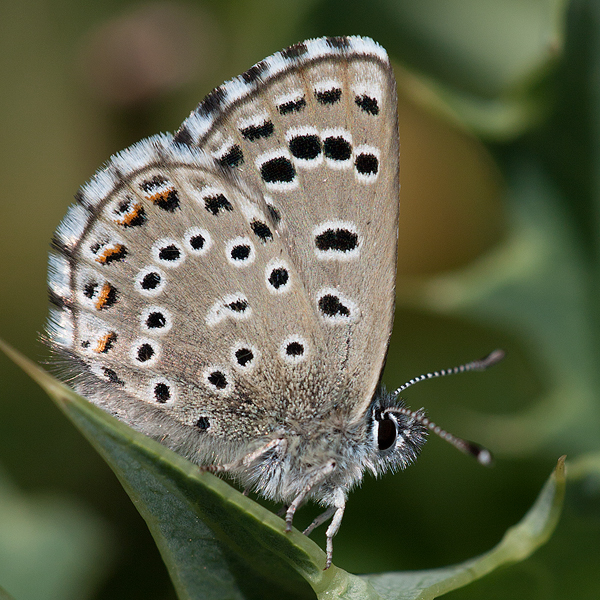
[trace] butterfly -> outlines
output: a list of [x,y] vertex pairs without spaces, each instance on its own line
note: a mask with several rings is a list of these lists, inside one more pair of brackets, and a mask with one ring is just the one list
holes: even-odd
[[[332,562],[332,540],[340,526],[348,494],[368,472],[375,475],[404,468],[416,459],[430,428],[485,463],[490,453],[441,431],[420,411],[409,411],[395,393],[387,393],[379,385],[393,324],[398,231],[399,153],[396,84],[388,56],[381,46],[365,37],[332,37],[308,40],[274,54],[208,94],[174,135],[156,135],[115,155],[82,189],[55,234],[49,262],[50,314],[47,333],[52,347],[69,365],[70,380],[78,392],[113,415],[211,471],[226,473],[263,497],[284,503],[288,531],[297,508],[310,499],[326,509],[305,532],[328,520],[326,569]],[[482,369],[497,361],[498,355],[453,370]]]

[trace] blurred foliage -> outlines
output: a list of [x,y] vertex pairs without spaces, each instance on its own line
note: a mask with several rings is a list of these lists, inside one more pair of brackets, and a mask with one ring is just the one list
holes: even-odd
[[[599,349],[600,285],[599,229],[600,68],[600,0],[407,0],[294,0],[212,0],[171,3],[5,0],[0,6],[1,139],[0,334],[32,358],[44,360],[46,352],[36,340],[46,317],[45,268],[48,243],[76,190],[110,154],[157,131],[172,131],[211,88],[278,49],[313,35],[369,34],[387,48],[397,68],[401,135],[401,226],[397,316],[384,380],[390,388],[419,373],[469,360],[503,346],[508,358],[493,371],[427,383],[410,390],[406,402],[415,409],[422,405],[445,428],[488,445],[497,455],[496,469],[484,470],[433,438],[417,464],[401,474],[367,482],[350,497],[344,525],[336,539],[335,564],[353,573],[432,568],[459,563],[490,549],[527,510],[559,455],[566,453],[576,475],[567,492],[564,513],[552,540],[529,559],[447,595],[454,599],[594,599],[600,596],[600,528],[598,458],[600,439]],[[70,552],[90,534],[90,523],[110,522],[111,542],[87,544],[89,554],[104,553],[79,598],[175,598],[173,588],[148,530],[110,470],[41,391],[4,357],[0,357],[0,463],[13,481],[23,507],[49,492],[55,507],[73,514]],[[311,520],[317,509],[308,506],[298,514],[298,527]],[[86,571],[74,566],[61,585]],[[49,596],[20,595],[0,582],[18,600]],[[312,536],[322,547],[323,531]]]

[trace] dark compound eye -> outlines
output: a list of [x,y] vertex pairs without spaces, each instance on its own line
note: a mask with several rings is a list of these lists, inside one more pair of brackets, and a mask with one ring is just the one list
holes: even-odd
[[378,447],[380,451],[384,451],[390,449],[396,441],[397,433],[396,423],[390,417],[384,417],[380,420],[378,420],[378,432],[377,437]]

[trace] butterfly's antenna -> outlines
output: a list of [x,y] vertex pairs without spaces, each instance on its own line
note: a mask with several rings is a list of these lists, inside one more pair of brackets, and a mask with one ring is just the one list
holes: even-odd
[[[404,415],[421,423],[431,431],[464,453],[475,457],[479,463],[488,466],[492,464],[493,460],[491,452],[478,444],[457,437],[441,428],[421,413],[417,411],[412,411],[403,407],[394,407],[393,411]],[[393,392],[391,396],[396,397],[407,388],[419,382],[429,379],[471,371],[483,371],[499,362],[504,356],[504,351],[497,349],[484,358],[449,369],[440,370],[421,375],[408,381]]]

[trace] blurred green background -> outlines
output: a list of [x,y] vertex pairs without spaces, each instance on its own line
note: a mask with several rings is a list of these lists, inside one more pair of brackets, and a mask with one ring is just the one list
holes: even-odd
[[[209,90],[283,47],[315,35],[368,34],[388,49],[397,71],[401,136],[401,220],[397,315],[384,381],[391,388],[418,374],[477,358],[500,346],[508,352],[506,360],[489,372],[429,382],[409,390],[405,397],[412,408],[426,407],[431,417],[452,432],[488,445],[497,457],[496,467],[487,470],[432,437],[417,464],[404,473],[368,481],[351,496],[335,549],[335,563],[353,573],[432,568],[465,560],[492,547],[529,507],[560,455],[567,453],[570,478],[563,517],[551,541],[528,560],[448,595],[448,599],[598,599],[600,590],[600,0],[372,0],[228,0],[164,2],[76,2],[72,0],[0,1],[0,274],[0,335],[32,358],[45,361],[48,353],[38,340],[47,312],[45,276],[48,242],[78,188],[113,153],[147,135],[174,130]],[[17,599],[173,599],[175,594],[147,528],[111,472],[48,398],[7,359],[0,355],[0,584]],[[294,524],[307,524],[316,512],[307,506]]]

